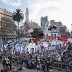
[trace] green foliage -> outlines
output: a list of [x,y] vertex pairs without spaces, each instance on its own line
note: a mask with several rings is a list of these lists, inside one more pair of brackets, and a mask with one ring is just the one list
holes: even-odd
[[20,37],[25,37],[24,33],[22,33],[21,32]]
[[19,21],[23,20],[24,16],[21,10],[22,9],[16,9],[16,12],[13,13],[13,20],[18,21],[16,22],[21,22]]
[[65,27],[61,27],[60,29],[60,33],[65,33]]
[[33,32],[31,34],[33,38],[39,38],[39,37],[38,33],[40,29],[36,28],[35,28]]
[[72,30],[71,33],[72,35]]
[[26,22],[24,24],[25,31],[28,31],[30,28],[29,24]]
[[70,37],[71,36],[70,32],[66,32],[65,35],[66,37]]
[[18,39],[19,37],[19,23],[22,19],[23,20],[24,17],[22,12],[21,9],[16,9],[16,12],[14,12],[12,18],[13,16],[13,21],[14,19],[17,23],[18,21]]

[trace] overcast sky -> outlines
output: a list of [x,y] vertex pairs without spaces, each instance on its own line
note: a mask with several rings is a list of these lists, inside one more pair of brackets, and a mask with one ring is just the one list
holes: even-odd
[[49,21],[54,19],[56,21],[60,21],[65,25],[67,26],[69,30],[71,30],[72,18],[72,0],[0,0],[0,8],[3,8],[4,10],[4,8],[12,12],[16,10],[14,9],[20,8],[23,12],[25,15],[25,10],[28,6],[29,10],[29,14],[30,12],[29,17],[29,19],[33,21],[38,23],[40,26],[40,20],[41,16],[48,16],[48,19]]

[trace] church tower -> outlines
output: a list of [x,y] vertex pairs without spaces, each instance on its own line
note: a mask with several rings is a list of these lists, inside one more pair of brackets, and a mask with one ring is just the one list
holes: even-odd
[[29,22],[29,13],[28,8],[26,8],[25,17],[25,22],[29,23],[27,22]]

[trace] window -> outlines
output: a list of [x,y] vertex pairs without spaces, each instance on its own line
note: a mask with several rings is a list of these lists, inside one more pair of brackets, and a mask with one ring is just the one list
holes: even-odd
[[50,35],[53,36],[53,34]]
[[56,34],[53,35],[56,37]]

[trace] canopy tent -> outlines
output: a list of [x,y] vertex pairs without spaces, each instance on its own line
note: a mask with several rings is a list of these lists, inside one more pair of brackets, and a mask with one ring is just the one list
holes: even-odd
[[70,41],[68,42],[72,43],[72,38],[68,38],[67,41]]

